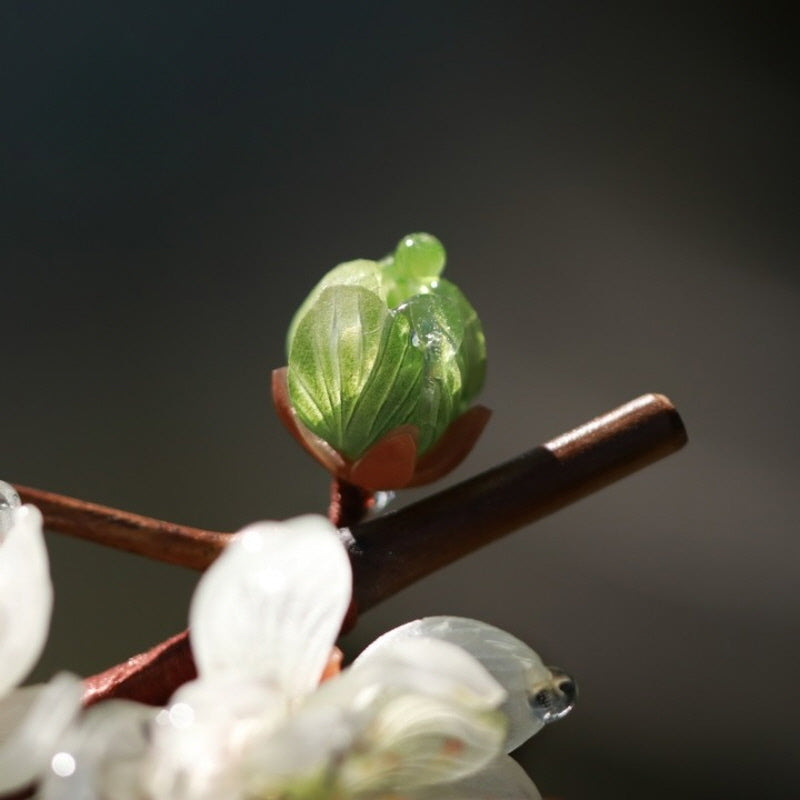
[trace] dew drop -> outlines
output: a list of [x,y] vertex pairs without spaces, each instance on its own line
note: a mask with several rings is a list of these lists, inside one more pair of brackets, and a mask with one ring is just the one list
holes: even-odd
[[6,533],[11,528],[13,516],[13,509],[18,508],[21,504],[20,498],[14,487],[4,481],[0,481],[0,536]]
[[567,715],[574,707],[577,696],[577,684],[571,676],[558,667],[548,667],[551,677],[534,686],[529,691],[529,705],[535,717],[545,724],[561,719]]
[[55,754],[51,760],[51,770],[58,776],[64,778],[68,777],[74,774],[76,767],[76,761],[72,754],[63,751]]
[[185,702],[178,702],[169,707],[169,721],[176,729],[185,729],[192,725],[195,719],[195,713],[193,708]]
[[376,516],[386,509],[387,506],[392,502],[396,495],[394,491],[377,491],[374,495],[368,512],[370,516]]

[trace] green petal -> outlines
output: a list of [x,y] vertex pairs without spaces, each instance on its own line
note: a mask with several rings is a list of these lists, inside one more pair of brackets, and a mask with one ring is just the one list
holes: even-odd
[[456,285],[444,279],[440,279],[433,290],[436,295],[455,309],[451,314],[458,317],[463,333],[458,350],[457,357],[463,381],[462,408],[459,413],[466,409],[481,390],[485,379],[486,365],[486,351],[485,340],[480,320],[474,308]]
[[392,428],[409,421],[418,398],[423,377],[423,355],[412,344],[410,325],[405,315],[392,314],[378,295],[359,286],[326,287],[296,327],[289,356],[288,384],[292,404],[303,423],[348,458],[355,459]]
[[385,298],[387,290],[385,275],[379,264],[373,261],[364,259],[360,259],[343,263],[328,272],[314,288],[294,315],[287,334],[287,356],[291,351],[291,345],[298,326],[302,319],[317,301],[324,290],[333,286],[359,286]]
[[438,440],[453,420],[465,411],[482,386],[485,373],[485,348],[482,331],[476,313],[463,295],[454,285],[442,280],[427,294],[417,295],[397,310],[407,316],[411,325],[412,340],[424,356],[426,377],[414,416],[414,423],[420,428],[419,451],[423,453]]
[[434,294],[418,295],[399,308],[397,312],[407,318],[410,326],[412,343],[422,356],[425,369],[425,377],[414,413],[414,420],[420,429],[419,448],[420,452],[427,450],[445,430],[454,417],[461,396],[462,378],[457,359],[457,354],[463,335],[463,330],[455,308]]

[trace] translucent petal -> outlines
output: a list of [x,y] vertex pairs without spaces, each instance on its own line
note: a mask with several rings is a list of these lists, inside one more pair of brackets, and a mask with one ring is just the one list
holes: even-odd
[[505,734],[505,722],[500,713],[492,711],[482,712],[427,696],[407,692],[378,705],[377,712],[359,738],[359,742],[343,760],[339,770],[339,780],[344,796],[361,795],[375,790],[401,792],[459,779],[476,772],[495,758],[501,750]]
[[39,785],[38,800],[99,800],[104,797],[119,800],[137,800],[142,797],[141,769],[150,741],[150,726],[157,712],[156,708],[124,700],[110,700],[91,708],[69,731],[59,744]]
[[11,510],[11,525],[4,536],[0,533],[0,697],[19,683],[35,664],[46,641],[52,607],[52,585],[50,580],[47,555],[42,530],[42,516],[34,506],[26,505]]
[[4,481],[0,480],[0,543],[2,543],[4,536],[10,528],[13,523],[13,509],[17,508],[22,504],[19,495],[13,486]]
[[41,773],[51,758],[64,734],[79,712],[83,690],[81,681],[73,675],[62,673],[57,675],[47,684],[28,687],[16,691],[0,702],[0,793],[16,790],[28,784]]
[[350,562],[334,528],[324,517],[310,515],[283,522],[259,522],[242,530],[202,577],[193,598],[190,613],[191,643],[200,676],[233,675],[269,682],[290,699],[304,695],[314,690],[325,667],[349,603],[352,584]]
[[[251,737],[242,769],[247,797],[328,797],[331,786],[335,783],[338,765],[357,744],[357,738],[363,726],[364,709],[351,705],[352,696],[334,693],[341,702],[321,702],[316,693],[281,725],[267,735]],[[337,678],[326,683],[325,687],[341,683]],[[332,695],[326,692],[326,698],[331,699]]]
[[458,349],[457,360],[462,376],[462,405],[465,409],[482,388],[485,379],[487,358],[485,338],[480,320],[474,308],[458,287],[445,279],[440,279],[436,284],[434,291],[445,306],[455,307],[463,332]]
[[295,314],[291,322],[287,335],[287,358],[290,352],[297,326],[325,289],[332,286],[359,286],[377,295],[385,300],[387,289],[383,270],[377,262],[364,259],[358,259],[353,261],[342,263],[328,272],[309,294]]
[[248,797],[340,796],[349,798],[377,796],[375,792],[398,792],[439,781],[455,779],[476,771],[497,755],[504,741],[505,720],[495,711],[459,702],[454,694],[473,700],[469,693],[454,692],[433,670],[428,672],[432,679],[426,686],[418,668],[398,663],[391,665],[387,659],[357,670],[348,670],[324,684],[266,739],[253,738],[246,763]]
[[357,661],[370,660],[389,647],[395,647],[400,640],[433,637],[459,646],[475,657],[509,694],[501,709],[508,717],[509,725],[506,752],[513,750],[544,726],[543,718],[532,707],[532,701],[542,691],[558,691],[553,686],[555,677],[532,649],[512,635],[493,626],[471,619],[446,616],[435,616],[413,621],[388,632],[374,642],[362,653]]
[[412,342],[423,358],[426,378],[417,397],[417,403],[412,420],[420,429],[419,449],[422,454],[437,440],[460,410],[460,401],[462,377],[455,357],[463,334],[463,327],[454,307],[449,307],[436,294],[418,294],[397,309],[397,314],[408,319]]
[[169,706],[157,715],[153,733],[153,748],[144,769],[144,781],[150,798],[174,800],[232,800],[242,793],[242,760],[252,740],[264,738],[287,714],[287,703],[277,690],[259,682],[241,680],[232,676],[222,676],[206,680],[197,680],[184,685],[173,697]]
[[354,460],[391,429],[408,422],[416,404],[423,378],[423,355],[412,343],[409,321],[405,315],[392,313],[378,295],[359,286],[332,286],[325,289],[297,326],[289,355],[288,384],[292,406],[304,425],[346,457]]
[[541,796],[535,785],[521,767],[509,756],[503,755],[480,771],[462,780],[433,786],[415,793],[415,800],[541,800]]
[[371,681],[377,685],[439,698],[475,709],[484,710],[494,709],[502,704],[506,696],[505,690],[474,657],[460,647],[443,640],[419,636],[395,636],[385,635],[367,648],[355,661],[348,672],[352,675],[351,679],[366,685]]

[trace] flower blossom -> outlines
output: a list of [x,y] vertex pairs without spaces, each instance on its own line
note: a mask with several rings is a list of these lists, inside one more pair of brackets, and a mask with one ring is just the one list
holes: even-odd
[[540,794],[522,769],[506,754],[547,722],[567,712],[575,696],[569,677],[544,667],[534,652],[510,635],[482,623],[450,617],[431,617],[397,628],[375,641],[350,667],[320,684],[352,594],[351,563],[334,527],[322,517],[306,516],[280,523],[257,523],[242,530],[200,580],[190,607],[190,637],[199,677],[178,689],[165,709],[158,711],[132,703],[110,701],[93,708],[63,742],[62,751],[73,761],[67,775],[49,774],[39,791],[41,800],[219,800],[538,800]]
[[55,676],[48,684],[15,689],[39,658],[48,634],[53,594],[40,512],[33,506],[20,504],[19,496],[10,484],[0,481],[0,795],[23,788],[37,778],[45,768],[61,738],[78,711],[81,694],[80,682],[74,676],[63,674]]

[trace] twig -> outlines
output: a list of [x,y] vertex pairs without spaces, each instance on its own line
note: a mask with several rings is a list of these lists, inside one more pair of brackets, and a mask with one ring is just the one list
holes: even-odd
[[339,478],[333,477],[331,483],[330,500],[328,512],[328,519],[338,528],[351,528],[362,520],[374,502],[374,493],[363,489]]
[[229,541],[230,534],[204,530],[167,522],[29,487],[16,486],[22,502],[35,504],[42,513],[47,529],[168,563],[200,570],[207,568]]
[[134,656],[122,663],[84,680],[83,704],[87,706],[112,697],[127,698],[154,705],[164,705],[176,688],[195,678],[197,674],[189,643],[189,631],[184,631],[155,646],[145,653]]
[[[339,529],[351,529],[364,518],[376,499],[374,493],[335,476],[331,479],[330,500],[328,511],[328,520]],[[353,629],[358,621],[359,611],[358,603],[354,592],[351,598],[345,618],[342,624],[341,633],[346,633]]]
[[[671,402],[663,395],[649,394],[638,398],[487,472],[400,510],[341,531],[354,569],[354,599],[362,612],[414,582],[502,536],[587,495],[681,448],[687,439],[683,423]],[[23,501],[40,505],[48,528],[172,563],[202,569],[210,563],[227,543],[229,535],[171,524],[24,487],[17,487]],[[113,695],[163,703],[177,686],[190,656],[186,632],[148,652],[87,681],[87,698],[90,703]]]
[[485,545],[610,484],[681,448],[687,442],[685,427],[671,402],[664,395],[651,394],[642,396],[487,472],[407,507],[355,527],[350,552],[354,573],[354,593],[360,610],[365,611],[409,585]]

